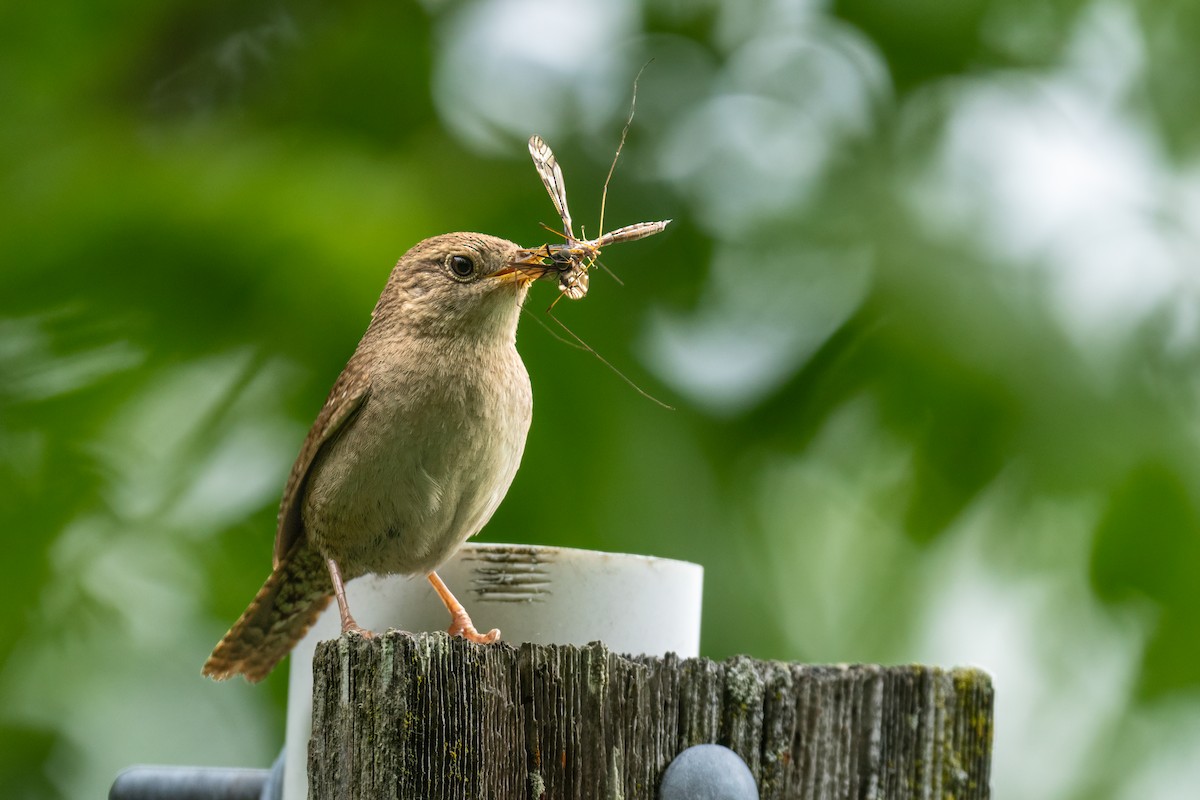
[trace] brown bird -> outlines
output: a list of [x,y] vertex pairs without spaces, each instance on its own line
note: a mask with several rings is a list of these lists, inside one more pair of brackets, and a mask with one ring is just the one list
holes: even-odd
[[209,656],[202,673],[221,680],[240,673],[253,682],[261,680],[284,658],[334,596],[338,602],[343,632],[370,633],[358,627],[345,601],[344,582],[367,573],[426,575],[453,617],[449,632],[483,644],[498,640],[498,629],[482,635],[434,570],[489,520],[508,490],[519,465],[531,419],[532,396],[527,372],[514,345],[519,314],[531,281],[562,268],[547,265],[546,252],[526,250],[509,241],[476,233],[451,233],[419,242],[393,268],[364,336],[331,391],[303,445],[286,484],[279,511],[272,572],[254,600]]

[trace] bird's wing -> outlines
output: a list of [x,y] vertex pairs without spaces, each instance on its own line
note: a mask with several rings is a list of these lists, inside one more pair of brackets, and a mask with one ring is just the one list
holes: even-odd
[[277,566],[302,535],[301,509],[304,487],[312,465],[318,453],[358,412],[367,398],[370,388],[370,377],[366,367],[351,360],[335,382],[326,401],[303,444],[289,476],[280,506],[274,552],[274,565]]

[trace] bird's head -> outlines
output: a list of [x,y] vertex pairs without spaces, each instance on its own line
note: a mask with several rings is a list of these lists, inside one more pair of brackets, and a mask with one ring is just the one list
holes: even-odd
[[425,239],[409,250],[396,265],[373,313],[372,327],[394,328],[410,335],[431,336],[478,336],[487,340],[496,336],[514,337],[520,309],[530,284],[548,273],[558,274],[555,268],[545,266],[536,251],[526,250],[507,240],[479,233],[452,233]]

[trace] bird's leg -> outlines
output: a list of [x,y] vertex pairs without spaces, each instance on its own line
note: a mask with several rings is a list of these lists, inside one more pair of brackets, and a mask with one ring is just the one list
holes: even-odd
[[344,584],[339,568],[335,560],[327,557],[326,561],[334,589],[335,596],[339,610],[341,622],[341,634],[356,633],[368,638],[372,637],[372,632],[359,626],[351,615],[346,598]]
[[452,636],[458,635],[478,644],[492,644],[500,639],[500,629],[492,629],[486,634],[479,633],[473,624],[467,612],[439,576],[434,571],[426,576],[452,616],[452,622],[447,632]]

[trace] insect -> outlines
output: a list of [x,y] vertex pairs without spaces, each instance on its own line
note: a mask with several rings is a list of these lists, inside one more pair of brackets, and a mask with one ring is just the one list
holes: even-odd
[[[589,286],[588,272],[595,263],[603,248],[616,243],[638,240],[662,232],[671,220],[637,223],[623,227],[589,240],[576,239],[569,210],[562,171],[549,145],[536,133],[528,141],[529,150],[536,169],[549,194],[563,225],[564,242],[560,244],[545,244],[533,252],[539,252],[547,265],[557,268],[560,291],[567,297],[574,300],[585,297]],[[603,223],[603,203],[602,199],[601,226]],[[606,197],[608,180],[604,191]]]

